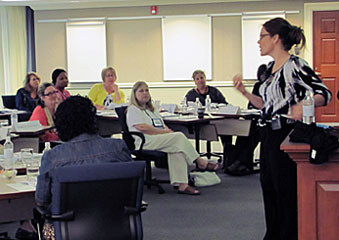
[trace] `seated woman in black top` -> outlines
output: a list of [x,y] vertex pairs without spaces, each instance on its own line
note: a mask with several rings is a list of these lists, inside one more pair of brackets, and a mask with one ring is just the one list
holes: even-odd
[[[191,101],[195,102],[196,98],[198,98],[202,105],[205,105],[205,100],[207,96],[208,95],[209,95],[212,103],[221,103],[228,104],[225,98],[221,92],[215,87],[206,85],[206,76],[203,70],[195,70],[192,75],[192,77],[196,85],[196,88],[191,89],[186,95],[186,101]],[[228,162],[228,160],[232,150],[232,136],[229,136],[221,135],[220,138],[222,142],[224,150],[224,161]]]
[[212,103],[223,103],[227,104],[226,100],[222,93],[215,87],[206,85],[206,76],[203,70],[197,70],[193,72],[192,77],[196,85],[196,88],[191,89],[185,96],[187,101],[192,101],[194,102],[198,97],[202,105],[205,105],[205,100],[207,95],[209,95]]
[[26,75],[26,77],[24,81],[24,87],[19,89],[17,92],[16,97],[16,108],[19,110],[23,110],[28,112],[27,115],[27,119],[29,119],[29,117],[33,111],[37,104],[39,97],[37,93],[38,88],[40,83],[40,78],[35,72],[31,72]]

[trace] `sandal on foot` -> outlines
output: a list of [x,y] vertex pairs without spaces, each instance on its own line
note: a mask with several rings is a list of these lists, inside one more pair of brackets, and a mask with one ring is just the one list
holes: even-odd
[[200,192],[192,187],[191,186],[187,186],[184,190],[178,190],[178,192],[176,193],[180,194],[195,195],[200,195]]
[[208,163],[205,168],[203,168],[199,167],[198,163],[196,161],[196,169],[193,171],[198,171],[202,172],[206,171],[213,172],[217,171],[220,167],[221,166],[217,163]]

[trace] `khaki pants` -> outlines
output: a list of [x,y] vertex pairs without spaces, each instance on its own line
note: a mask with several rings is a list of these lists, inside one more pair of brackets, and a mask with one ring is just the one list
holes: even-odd
[[183,133],[179,132],[175,132],[171,133],[154,135],[149,135],[145,134],[146,142],[143,149],[150,150],[157,150],[165,152],[168,154],[168,160],[169,172],[171,184],[178,183],[188,183],[188,166],[193,164],[193,161],[197,159],[199,155],[192,145]]

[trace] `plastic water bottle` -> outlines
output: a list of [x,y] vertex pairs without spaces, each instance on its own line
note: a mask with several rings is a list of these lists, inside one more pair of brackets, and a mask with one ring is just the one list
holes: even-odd
[[16,175],[16,173],[14,169],[14,160],[13,155],[14,149],[14,145],[11,141],[10,136],[7,136],[4,145],[4,151],[5,169],[5,174],[4,172],[5,177],[9,180]]
[[207,111],[210,111],[211,101],[210,95],[207,95],[205,101],[205,107]]
[[11,115],[11,124],[12,128],[14,125],[18,123],[18,116],[16,112],[12,112]]
[[201,103],[198,97],[197,97],[195,101],[195,113],[197,114],[198,113],[198,109],[202,107]]
[[181,109],[182,113],[187,113],[187,100],[185,96],[183,100],[181,103]]
[[303,117],[303,123],[307,124],[311,124],[311,123],[315,122],[314,107],[314,100],[313,95],[311,91],[307,90],[306,93],[304,100],[302,101]]
[[42,153],[44,154],[46,152],[50,150],[51,150],[50,142],[45,142],[45,147]]

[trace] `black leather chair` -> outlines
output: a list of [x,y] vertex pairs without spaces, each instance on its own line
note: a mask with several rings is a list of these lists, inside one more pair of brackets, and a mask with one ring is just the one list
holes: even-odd
[[143,239],[143,232],[141,218],[141,212],[145,209],[142,204],[144,173],[145,163],[141,161],[136,162],[111,163],[73,166],[68,166],[57,169],[52,175],[52,197],[50,213],[39,207],[34,209],[34,217],[41,223],[39,216],[52,220],[55,231],[55,236],[57,240],[90,240],[97,239],[104,240],[108,239],[121,240],[139,240]]
[[[126,111],[127,107],[120,107],[115,109],[120,121],[122,131],[122,135],[125,142],[133,155],[135,160],[141,160],[146,162],[146,175],[145,184],[149,189],[153,186],[157,187],[160,194],[165,192],[160,183],[169,183],[169,180],[159,180],[152,177],[152,171],[151,162],[154,162],[156,166],[164,168],[168,168],[167,153],[159,151],[153,150],[144,150],[143,147],[145,140],[143,133],[139,132],[130,132],[127,125],[126,120]],[[135,150],[134,139],[132,135],[138,136],[142,139],[142,143],[139,150]]]
[[2,97],[3,105],[5,108],[12,109],[16,109],[16,99],[15,101],[16,96],[14,95],[3,95]]

